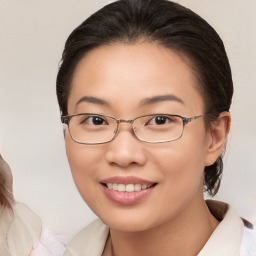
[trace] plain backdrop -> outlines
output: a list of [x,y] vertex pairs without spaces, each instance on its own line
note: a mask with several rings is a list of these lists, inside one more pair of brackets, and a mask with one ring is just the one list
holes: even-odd
[[[81,199],[74,185],[66,158],[62,128],[55,92],[55,81],[59,63],[65,40],[72,30],[91,14],[110,1],[92,0],[0,0],[0,147],[1,153],[12,168],[14,180],[14,191],[16,199],[27,204],[42,217],[44,224],[59,233],[63,233],[69,236],[76,232],[93,219],[94,215]],[[219,33],[225,44],[232,68],[235,92],[231,110],[232,118],[232,127],[224,160],[224,174],[221,188],[216,198],[232,204],[239,214],[256,224],[256,71],[255,67],[256,53],[256,0],[180,0],[178,2],[190,8],[206,19]]]

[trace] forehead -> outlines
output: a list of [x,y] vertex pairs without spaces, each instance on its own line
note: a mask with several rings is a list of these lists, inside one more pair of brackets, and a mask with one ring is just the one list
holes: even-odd
[[160,95],[165,95],[170,94],[182,99],[190,108],[193,104],[193,99],[202,105],[202,98],[197,89],[195,77],[185,58],[183,58],[175,52],[157,44],[149,43],[125,44],[117,43],[112,45],[102,46],[92,50],[86,54],[78,64],[74,73],[68,104],[68,108],[74,106],[79,99],[84,96],[91,96],[103,99],[111,103],[119,101],[136,106],[144,99]]

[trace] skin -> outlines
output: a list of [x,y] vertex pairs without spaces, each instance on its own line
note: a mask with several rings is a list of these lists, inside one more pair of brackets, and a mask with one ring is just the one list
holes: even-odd
[[[75,143],[67,130],[65,138],[67,155],[75,183],[83,199],[101,220],[110,227],[110,235],[104,251],[102,255],[116,255],[121,256],[140,255],[197,255],[204,245],[218,224],[217,220],[211,215],[203,199],[203,174],[205,166],[213,164],[222,151],[229,130],[230,120],[230,114],[225,112],[220,115],[219,120],[212,124],[212,130],[206,129],[204,119],[200,118],[186,125],[182,137],[178,140],[166,143],[152,144],[141,142],[135,137],[129,124],[121,124],[116,138],[110,143],[99,145],[83,145]],[[156,44],[140,42],[132,45],[118,43],[108,46],[99,47],[87,53],[77,66],[71,86],[71,90],[68,102],[68,114],[88,112],[111,115],[117,118],[130,119],[146,114],[163,113],[176,114],[187,117],[204,114],[204,101],[197,89],[194,75],[184,59],[172,51]],[[108,199],[104,193],[100,181],[113,176],[134,176],[158,183],[152,192],[144,199],[133,205],[126,206],[115,203]],[[168,94],[173,95],[184,101],[166,100],[151,104],[142,105],[142,102],[151,97]],[[92,96],[102,99],[108,103],[107,105],[85,102],[76,103],[84,96]]]

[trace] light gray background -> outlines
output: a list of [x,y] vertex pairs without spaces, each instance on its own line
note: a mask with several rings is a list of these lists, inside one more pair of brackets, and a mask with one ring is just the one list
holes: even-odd
[[[0,134],[0,151],[11,166],[14,178],[14,190],[16,199],[27,204],[42,217],[45,225],[60,233],[71,235],[89,222],[95,217],[83,202],[75,188],[69,169],[65,154],[63,136],[55,92],[55,79],[65,40],[71,31],[87,17],[105,4],[112,1],[60,0],[0,0]],[[256,0],[180,0],[179,2],[190,8],[205,18],[218,32],[224,41],[233,72],[235,91],[232,109],[232,129],[229,138],[225,160],[224,176],[221,188],[217,198],[231,203],[241,216],[247,218],[256,224],[256,84],[255,64],[256,56],[256,31],[255,26]]]

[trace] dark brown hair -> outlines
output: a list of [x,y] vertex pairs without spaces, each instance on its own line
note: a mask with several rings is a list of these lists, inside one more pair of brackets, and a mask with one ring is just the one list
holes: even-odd
[[[189,60],[190,65],[198,82],[197,86],[204,99],[205,104],[206,122],[208,124],[217,119],[220,113],[224,111],[229,111],[233,92],[233,85],[231,72],[229,63],[223,43],[221,39],[213,28],[202,18],[190,10],[176,3],[165,0],[121,0],[110,4],[95,13],[87,19],[71,33],[66,42],[62,57],[62,60],[57,77],[57,96],[60,109],[62,115],[68,115],[67,105],[73,74],[78,63],[87,52],[99,46],[111,44],[118,42],[130,44],[135,43],[142,40],[156,43],[174,51]],[[205,167],[205,175],[204,184],[205,190],[211,195],[215,195],[219,189],[223,167],[222,160],[222,156],[220,156],[213,165]]]

